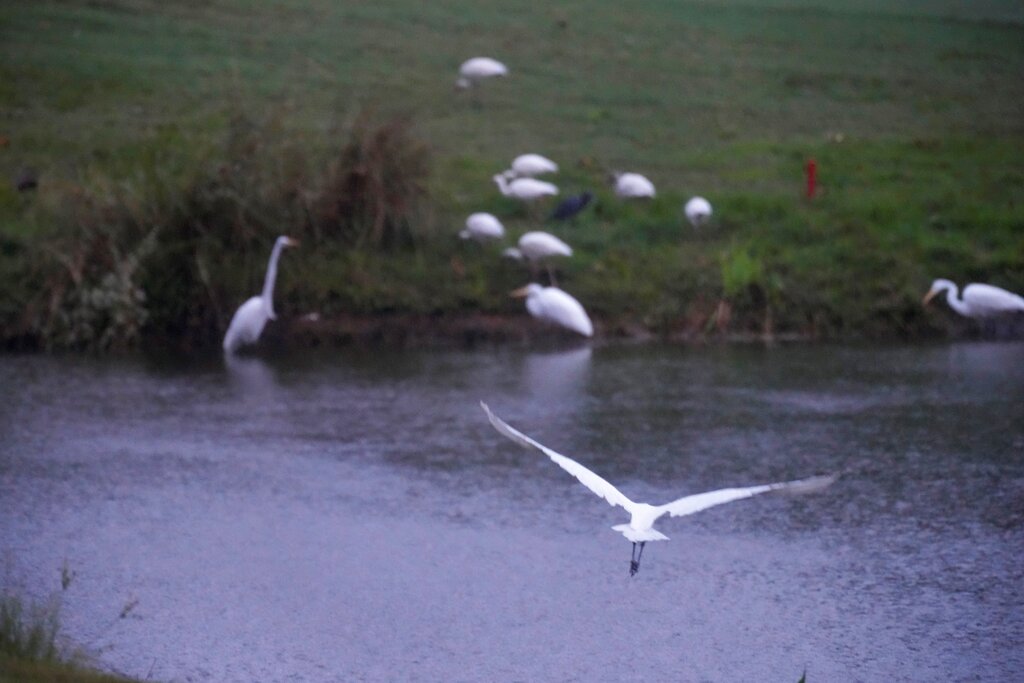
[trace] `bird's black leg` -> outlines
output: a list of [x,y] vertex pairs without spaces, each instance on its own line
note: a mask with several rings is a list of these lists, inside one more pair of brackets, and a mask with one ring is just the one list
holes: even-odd
[[544,265],[546,265],[549,281],[550,286],[557,287],[557,282],[555,277],[554,272],[549,262]]
[[[633,542],[633,547],[631,556],[630,567],[630,577],[634,576],[637,572],[639,568],[639,559],[636,555],[636,542]],[[641,544],[641,554],[642,550],[643,544]]]

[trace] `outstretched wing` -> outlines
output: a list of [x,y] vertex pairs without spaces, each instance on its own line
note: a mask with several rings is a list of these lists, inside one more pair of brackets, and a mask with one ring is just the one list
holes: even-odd
[[482,400],[480,404],[493,427],[501,434],[525,447],[538,450],[546,455],[563,469],[571,474],[590,490],[613,506],[620,505],[628,511],[633,507],[634,503],[607,481],[577,462],[546,447],[514,429],[492,413],[487,405]]
[[795,481],[768,484],[742,488],[727,488],[688,496],[658,507],[662,514],[667,513],[674,517],[689,515],[722,504],[751,497],[759,494],[772,492],[807,493],[824,489],[838,479],[838,475],[829,475],[825,476],[817,476]]

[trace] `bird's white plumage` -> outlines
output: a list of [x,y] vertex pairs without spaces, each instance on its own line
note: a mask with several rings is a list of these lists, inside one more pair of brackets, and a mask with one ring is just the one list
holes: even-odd
[[956,312],[966,317],[985,318],[1015,312],[1024,312],[1024,297],[992,285],[981,283],[968,284],[964,287],[962,298],[958,299],[958,286],[948,279],[936,279],[924,299],[925,303],[943,291],[947,293],[947,302]]
[[575,461],[550,449],[515,429],[493,414],[487,405],[481,401],[481,405],[493,427],[501,434],[525,447],[538,450],[546,455],[563,469],[568,472],[590,490],[613,506],[621,506],[628,511],[635,504],[606,480]]
[[535,318],[559,325],[587,337],[593,336],[593,324],[582,305],[576,299],[566,292],[556,287],[543,287],[537,283],[532,283],[512,294],[526,297],[526,306],[529,313]]
[[685,215],[694,228],[699,228],[710,219],[712,212],[712,208],[710,202],[704,198],[699,196],[695,196],[688,201],[684,208]]
[[522,177],[531,177],[542,174],[558,172],[558,165],[550,159],[538,154],[531,153],[521,155],[515,158],[511,165],[511,169],[515,175]]
[[505,174],[496,174],[493,179],[504,196],[511,197],[526,202],[531,202],[547,196],[556,196],[559,192],[558,187],[551,183],[528,177],[508,179]]
[[508,75],[508,68],[502,63],[492,58],[486,57],[474,57],[464,62],[459,68],[459,78],[456,82],[457,87],[468,88],[487,78],[502,77]]
[[643,198],[654,197],[656,193],[655,188],[652,182],[644,176],[637,173],[623,173],[615,175],[615,179],[614,190],[616,195],[623,198]]
[[258,339],[268,320],[277,319],[273,307],[273,293],[277,271],[277,264],[283,249],[290,246],[297,246],[298,242],[287,236],[279,236],[275,242],[268,264],[262,293],[249,299],[239,307],[233,316],[224,338],[222,346],[226,353],[233,353],[244,345],[255,343]]
[[489,213],[483,212],[478,212],[470,215],[466,220],[466,228],[458,234],[464,239],[474,239],[480,241],[484,241],[494,239],[500,239],[504,237],[505,231],[504,227],[498,218]]
[[556,452],[516,430],[493,414],[485,403],[480,403],[492,425],[501,434],[523,446],[539,450],[572,475],[594,493],[614,506],[621,506],[632,515],[629,523],[612,527],[634,542],[668,540],[665,536],[653,528],[653,524],[663,515],[668,514],[673,517],[689,515],[715,506],[769,492],[807,493],[823,489],[833,483],[837,479],[836,475],[811,477],[806,479],[746,487],[722,489],[684,497],[660,506],[634,502],[623,494],[609,482],[572,459]]
[[534,261],[556,256],[572,257],[573,251],[568,244],[552,234],[542,231],[530,231],[523,234],[518,241],[518,249],[523,258]]

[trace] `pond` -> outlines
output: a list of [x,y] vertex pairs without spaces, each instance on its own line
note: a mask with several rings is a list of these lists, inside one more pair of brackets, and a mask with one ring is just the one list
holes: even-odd
[[[109,359],[51,356],[0,356],[0,500],[0,587],[39,601],[59,592],[62,566],[75,576],[61,596],[64,633],[108,669],[164,681],[542,681],[798,681],[858,681],[1011,680],[1024,670],[1024,343],[964,343],[909,347],[807,346],[695,348],[628,344],[539,351],[505,348],[464,351],[341,350],[271,358]],[[699,491],[841,472],[840,480],[824,492],[799,496],[760,496],[657,524],[671,540],[648,545],[637,577],[628,577],[630,544],[609,527],[628,520],[539,453],[522,449],[492,430],[479,406],[480,399],[516,428],[593,469],[632,498],[660,504]]]

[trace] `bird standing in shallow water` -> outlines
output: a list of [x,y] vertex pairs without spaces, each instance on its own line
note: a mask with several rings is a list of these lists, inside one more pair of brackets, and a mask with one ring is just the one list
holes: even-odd
[[666,513],[674,517],[689,515],[722,504],[770,492],[806,493],[820,490],[832,484],[838,477],[834,475],[813,477],[795,481],[767,484],[742,488],[729,488],[688,496],[663,505],[655,506],[630,500],[611,484],[579,463],[544,446],[511,427],[492,413],[487,405],[481,401],[481,406],[493,427],[501,434],[524,447],[541,451],[590,490],[613,506],[622,506],[631,516],[630,523],[612,526],[634,544],[630,564],[630,576],[637,573],[645,544],[649,541],[669,540],[666,536],[653,528],[653,524]]
[[958,286],[948,279],[936,279],[922,301],[926,305],[933,298],[944,290],[947,294],[947,302],[951,308],[962,316],[981,319],[1014,312],[1024,312],[1024,297],[995,286],[981,283],[972,283],[964,287],[962,299],[958,299]]
[[553,323],[590,338],[593,334],[593,326],[589,317],[580,303],[573,297],[557,287],[543,287],[537,283],[532,283],[511,293],[512,297],[525,297],[527,310],[534,318]]
[[277,264],[284,247],[298,247],[300,242],[286,236],[281,236],[276,239],[268,264],[262,293],[249,299],[236,310],[223,340],[223,348],[226,353],[235,353],[242,345],[256,343],[267,321],[276,319],[272,299],[277,273]]

